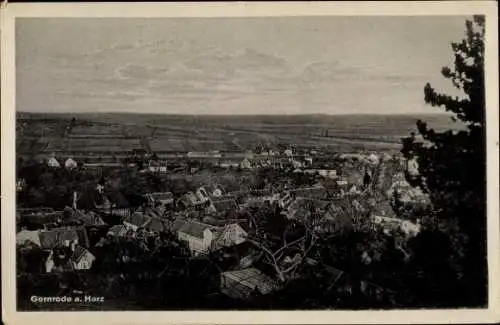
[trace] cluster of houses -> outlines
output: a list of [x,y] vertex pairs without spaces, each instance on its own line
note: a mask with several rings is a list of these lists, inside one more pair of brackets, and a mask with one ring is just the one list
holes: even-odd
[[248,233],[237,223],[228,223],[221,226],[217,226],[190,219],[177,218],[172,220],[165,219],[153,210],[150,211],[134,213],[124,219],[122,224],[111,226],[107,234],[109,236],[127,237],[148,236],[154,236],[162,232],[168,231],[174,233],[179,240],[186,242],[193,257],[197,257],[205,255],[209,252],[219,248],[226,247],[239,244],[246,239]]
[[[311,174],[318,174],[324,177],[336,179],[337,175],[336,170],[328,167],[316,161],[319,157],[317,150],[312,150],[298,153],[291,149],[285,149],[280,152],[276,150],[261,150],[258,154],[251,151],[240,154],[228,154],[218,151],[196,152],[189,152],[176,158],[183,157],[188,160],[209,163],[215,167],[227,169],[234,169],[239,168],[245,170],[249,170],[266,167],[281,168],[289,168],[297,172],[301,172]],[[163,173],[167,173],[168,169],[168,164],[167,160],[158,158],[156,154],[152,155],[144,151],[139,153],[135,150],[132,161],[129,161],[128,166],[137,166],[136,161],[141,161],[142,172]],[[380,156],[376,154],[373,153],[369,154],[341,154],[337,158],[344,161],[358,161],[373,165],[377,164],[382,160],[387,160],[393,158],[387,155]],[[70,157],[62,162],[56,158],[54,153],[47,162],[48,167],[59,168],[73,169],[79,166],[76,160]],[[86,167],[105,166],[111,166],[116,167],[123,166],[123,164],[115,162],[84,163],[80,162],[81,165]],[[415,162],[411,161],[408,164],[414,169]]]
[[[63,165],[64,167],[65,168],[69,170],[77,168],[78,166],[77,162],[71,158],[69,158],[65,160]],[[55,168],[60,168],[62,167],[60,162],[57,160],[55,156],[53,156],[47,161],[47,165],[50,167]]]
[[[106,191],[104,181],[96,185],[96,199],[92,209],[84,211],[78,208],[79,193],[74,193],[72,206],[64,211],[44,211],[37,209],[30,211],[18,211],[23,225],[32,225],[18,231],[16,241],[23,249],[38,248],[44,255],[43,273],[90,270],[96,259],[92,252],[97,242],[89,240],[89,228],[106,229],[103,237],[121,237],[138,238],[157,235],[167,231],[186,243],[193,258],[203,258],[218,251],[223,257],[230,250],[238,251],[238,266],[222,270],[220,277],[221,292],[235,298],[250,297],[252,293],[267,294],[279,288],[279,284],[252,263],[258,254],[248,240],[253,231],[251,221],[241,216],[247,207],[264,204],[278,207],[287,220],[309,225],[317,233],[335,233],[351,229],[357,225],[352,213],[368,214],[374,227],[379,227],[389,234],[398,229],[410,238],[420,232],[420,222],[398,219],[387,202],[370,205],[362,196],[366,186],[356,186],[337,174],[337,170],[331,166],[314,164],[313,152],[303,155],[295,155],[291,149],[287,149],[281,154],[271,151],[262,152],[258,155],[247,155],[239,162],[226,161],[216,152],[210,153],[209,158],[219,158],[219,167],[234,167],[249,170],[261,167],[289,166],[295,173],[318,175],[336,184],[335,191],[328,189],[320,182],[312,186],[256,189],[228,191],[220,184],[209,184],[177,196],[170,192],[152,192],[143,194],[146,204],[134,211],[120,193],[110,193]],[[167,171],[167,162],[155,159],[149,162],[144,170],[161,173]],[[344,155],[342,159],[363,159],[368,165],[377,165],[383,157],[372,154],[361,158]],[[68,170],[76,168],[79,164],[69,157],[62,165]],[[57,158],[53,157],[46,163],[53,168],[62,168]],[[103,217],[119,218],[120,222],[109,227]],[[332,278],[336,281],[341,278],[342,272],[332,268]],[[195,159],[208,157],[202,153],[189,153],[187,157]],[[24,186],[24,182],[18,182],[17,188]]]
[[[252,231],[250,221],[244,218],[238,219],[240,211],[253,203],[266,203],[275,204],[281,208],[282,213],[287,219],[309,224],[317,233],[325,232],[333,233],[352,228],[354,220],[345,210],[351,207],[361,212],[366,211],[367,206],[355,198],[359,197],[354,193],[332,198],[325,187],[321,185],[287,189],[281,191],[265,190],[252,190],[245,194],[245,200],[239,203],[236,197],[243,193],[227,193],[221,184],[203,185],[195,191],[188,192],[176,199],[170,192],[144,194],[147,202],[146,206],[133,212],[114,214],[122,217],[122,222],[107,228],[106,236],[137,238],[148,236],[156,236],[162,232],[171,232],[180,240],[186,242],[191,254],[195,258],[226,249],[244,246],[249,235]],[[98,213],[79,210],[77,204],[79,194],[75,193],[73,206],[60,213],[51,211],[41,212],[23,212],[25,218],[42,219],[43,228],[36,230],[22,229],[17,235],[17,243],[23,247],[37,247],[46,253],[44,272],[89,270],[95,260],[87,232],[87,227],[100,227],[106,224]],[[266,294],[279,286],[275,281],[251,265],[246,265],[242,258],[241,267],[223,271],[221,275],[221,290],[231,295],[247,295],[256,290],[261,294]],[[374,224],[387,229],[398,227],[409,236],[414,236],[420,231],[420,225],[396,218],[389,208],[374,211],[371,216]],[[116,199],[103,196],[107,199],[98,207],[104,216],[110,207],[115,205]],[[244,276],[251,274],[253,281],[243,280]],[[98,184],[96,192],[103,192],[102,184]],[[234,289],[235,280],[243,291]],[[171,208],[173,203],[179,209],[173,213]],[[346,207],[346,202],[350,202],[352,206]],[[228,287],[234,288],[228,293]]]
[[[25,250],[37,249],[41,255],[43,264],[39,271],[48,273],[55,272],[62,272],[84,270],[89,270],[95,260],[95,256],[91,253],[91,249],[87,229],[84,225],[79,226],[68,226],[49,229],[42,229],[32,230],[24,229],[18,232],[16,236],[16,244]],[[85,220],[90,224],[103,224],[102,220]]]

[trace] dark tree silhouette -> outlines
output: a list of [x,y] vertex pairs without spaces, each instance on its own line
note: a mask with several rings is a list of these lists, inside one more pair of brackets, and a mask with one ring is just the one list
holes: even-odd
[[417,124],[420,141],[415,134],[403,139],[402,153],[409,159],[417,159],[419,176],[410,178],[413,184],[420,185],[430,196],[438,223],[449,235],[454,245],[454,250],[459,257],[459,266],[457,272],[457,286],[468,293],[464,298],[464,303],[471,305],[485,305],[487,289],[486,240],[486,218],[485,211],[486,201],[485,170],[485,100],[484,77],[484,37],[485,29],[484,16],[475,16],[466,22],[466,36],[462,41],[451,44],[454,55],[454,68],[443,67],[442,75],[451,81],[455,87],[463,92],[462,98],[437,93],[428,82],[424,88],[425,102],[435,107],[442,107],[453,114],[452,121],[460,121],[465,126],[462,130],[438,132],[428,127],[426,123],[419,120]]

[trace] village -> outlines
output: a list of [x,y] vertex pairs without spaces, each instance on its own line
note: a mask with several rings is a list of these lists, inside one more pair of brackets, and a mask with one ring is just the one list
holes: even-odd
[[[179,311],[190,324],[217,311],[350,311],[408,310],[435,311],[472,308],[493,317],[494,265],[490,259],[496,243],[490,229],[491,151],[495,146],[486,135],[492,117],[484,86],[491,81],[484,68],[484,58],[491,54],[484,42],[490,14],[478,7],[446,15],[387,16],[364,13],[341,14],[313,4],[310,13],[267,14],[245,4],[224,15],[218,5],[194,15],[187,9],[178,14],[151,12],[155,19],[127,13],[121,20],[117,11],[72,19],[11,11],[9,42],[16,69],[8,69],[7,80],[16,80],[5,101],[12,106],[7,116],[6,150],[2,178],[5,244],[16,240],[15,253],[3,244],[6,265],[17,268],[4,283],[7,316],[33,318],[44,311]],[[286,313],[297,322],[315,321],[306,314]],[[238,313],[224,314],[215,323],[236,321]],[[131,323],[136,313],[120,313]],[[269,322],[284,321],[280,314]],[[332,312],[329,323],[339,321]]]
[[[17,188],[18,194],[17,228],[18,267],[43,276],[59,274],[93,274],[102,269],[102,249],[111,243],[132,242],[144,247],[145,252],[156,250],[146,245],[166,241],[178,243],[178,252],[188,260],[209,261],[217,265],[212,280],[216,293],[241,302],[255,301],[277,293],[307,274],[306,268],[321,269],[328,277],[329,289],[337,294],[357,291],[375,301],[394,301],[394,291],[369,279],[352,280],[340,262],[333,259],[331,264],[321,261],[320,242],[355,232],[370,232],[396,238],[393,248],[403,254],[403,260],[409,258],[404,244],[419,233],[421,226],[418,216],[399,213],[395,205],[414,204],[424,193],[417,193],[405,179],[415,168],[410,162],[386,153],[356,153],[327,156],[316,150],[298,152],[293,147],[282,151],[269,149],[257,153],[246,151],[240,158],[228,158],[221,152],[189,152],[180,160],[161,160],[154,154],[134,151],[120,164],[98,163],[84,163],[57,155],[28,164],[18,172]],[[51,207],[49,203],[51,192],[46,202],[34,203],[29,186],[49,186],[39,179],[33,181],[33,169],[37,167],[44,169],[41,178],[50,176],[55,183],[58,177],[86,184],[63,190],[63,199]],[[359,252],[359,262],[364,266],[381,259],[380,253],[366,248]],[[59,289],[71,293],[84,292],[89,288],[65,284]],[[131,184],[116,186],[117,171],[134,180]],[[121,251],[117,257],[123,265],[135,260]],[[231,183],[227,181],[227,176],[236,176]],[[167,182],[169,191],[160,191]],[[193,179],[201,173],[198,184]],[[148,181],[157,185],[148,187]]]

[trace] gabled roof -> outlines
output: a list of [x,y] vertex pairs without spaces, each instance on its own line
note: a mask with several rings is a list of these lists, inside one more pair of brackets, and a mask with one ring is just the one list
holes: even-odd
[[186,220],[177,219],[172,223],[172,227],[171,228],[173,232],[176,232],[180,230],[186,221]]
[[290,198],[284,203],[283,208],[283,210],[287,211],[290,210],[295,202],[295,200],[291,198]]
[[199,188],[200,189],[205,189],[210,196],[212,196],[213,192],[217,190],[217,189],[221,190],[222,193],[225,193],[225,189],[219,184],[210,184],[208,185],[204,185]]
[[86,213],[80,210],[72,210],[72,215],[70,220],[73,221],[78,221],[76,220],[83,222],[84,225],[91,226],[104,225],[105,223],[100,216],[93,212],[90,212]]
[[156,201],[159,200],[164,200],[173,199],[173,197],[174,197],[172,192],[155,192],[151,193],[147,193],[146,196]]
[[162,219],[158,218],[151,218],[144,226],[147,230],[155,232],[163,232],[168,230],[168,228],[164,221]]
[[108,231],[108,235],[119,236],[126,236],[129,230],[126,226],[122,224],[118,224],[111,227]]
[[216,239],[213,245],[213,249],[219,249],[225,247],[229,247],[240,244],[246,240],[240,242],[236,242],[234,238],[229,233],[238,231],[242,236],[246,237],[249,233],[237,223],[232,223],[225,225],[223,229],[218,229],[216,232]]
[[76,246],[71,257],[71,260],[76,263],[78,263],[87,253],[90,254],[91,254],[88,250],[81,246]]
[[298,188],[288,190],[290,194],[292,194],[298,197],[315,198],[320,199],[324,199],[327,197],[328,193],[325,187],[323,186],[316,186],[312,187],[308,187]]
[[236,202],[233,198],[225,199],[227,198],[223,198],[221,199],[212,199],[212,204],[216,211],[219,212],[230,212],[234,211],[238,209],[238,206]]
[[370,155],[365,158],[372,163],[378,163],[380,159],[378,155],[376,155],[373,153],[370,154]]
[[239,227],[241,227],[247,234],[252,231],[252,228],[249,223],[247,219],[240,221],[237,220],[235,223],[237,223]]
[[139,227],[143,227],[150,221],[151,217],[139,212],[136,212],[128,216],[124,219],[124,222],[126,222],[135,226]]
[[186,192],[180,199],[180,201],[184,203],[186,206],[190,206],[195,205],[199,203],[198,197],[192,192]]
[[58,229],[53,229],[49,231],[41,231],[39,234],[41,247],[45,249],[50,249],[55,247],[64,245],[64,242],[67,240],[71,241],[80,239],[78,233],[76,229],[68,229],[60,228]]
[[217,228],[211,225],[201,223],[193,221],[187,220],[176,220],[174,223],[172,228],[174,231],[184,233],[197,238],[203,239],[204,237],[203,233],[207,229],[213,230],[217,229]]
[[311,212],[311,208],[315,210],[323,211],[328,208],[331,203],[328,201],[313,199],[300,197],[293,201],[288,207],[288,212],[289,210],[288,216],[289,218],[298,219],[302,219],[310,216]]
[[259,197],[264,196],[272,196],[273,194],[272,190],[270,189],[251,189],[247,194],[251,196],[255,196]]
[[242,290],[241,286],[246,287],[249,291],[258,290],[262,294],[267,294],[279,288],[279,285],[273,280],[262,272],[255,268],[248,268],[239,270],[224,272],[222,274],[223,277],[237,282],[240,286],[236,286],[226,289],[233,290]]
[[76,161],[71,158],[68,158],[65,162],[65,164],[66,166],[71,165],[75,165],[77,164]]
[[48,162],[47,164],[52,167],[60,167],[60,163],[58,161],[55,157],[51,157]]
[[31,242],[39,246],[41,246],[40,240],[39,231],[22,230],[16,234],[16,242],[19,246],[19,244],[23,244],[27,242]]

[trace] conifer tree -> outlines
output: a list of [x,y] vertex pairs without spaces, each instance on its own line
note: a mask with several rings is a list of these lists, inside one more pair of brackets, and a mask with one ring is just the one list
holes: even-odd
[[428,83],[424,86],[424,98],[426,103],[434,107],[444,108],[448,112],[452,112],[452,120],[465,126],[462,130],[438,132],[430,128],[421,120],[417,121],[417,127],[420,139],[413,133],[410,137],[404,139],[402,152],[407,159],[417,159],[420,177],[410,179],[430,194],[436,217],[440,224],[455,224],[457,228],[448,227],[445,231],[453,238],[459,267],[457,279],[469,298],[468,304],[483,305],[486,298],[487,267],[486,262],[486,200],[485,99],[484,76],[484,46],[485,24],[484,16],[474,16],[472,20],[466,20],[466,37],[459,42],[451,43],[454,56],[454,68],[442,68],[442,75],[464,94],[461,98],[439,93]]

